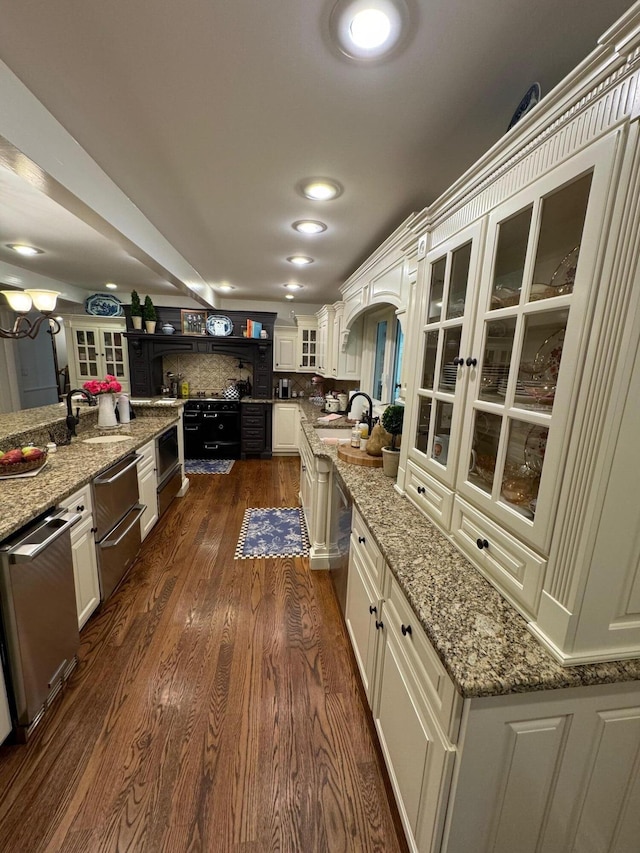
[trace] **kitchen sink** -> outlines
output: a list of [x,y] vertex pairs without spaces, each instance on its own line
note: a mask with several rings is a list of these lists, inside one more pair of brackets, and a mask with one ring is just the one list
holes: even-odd
[[83,443],[94,444],[108,444],[132,440],[131,436],[110,435],[108,436],[97,436],[86,439],[82,439]]
[[326,428],[315,428],[315,434],[322,443],[329,445],[335,445],[339,444],[350,443],[351,435],[350,429]]

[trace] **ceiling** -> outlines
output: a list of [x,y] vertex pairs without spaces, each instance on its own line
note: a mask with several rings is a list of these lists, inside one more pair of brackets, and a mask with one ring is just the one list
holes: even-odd
[[[596,46],[597,39],[631,4],[622,0],[509,0],[408,0],[412,22],[410,36],[402,52],[381,64],[361,65],[343,58],[331,43],[327,23],[334,0],[280,0],[268,3],[251,0],[137,0],[23,1],[4,5],[0,35],[0,57],[180,254],[214,290],[223,280],[233,285],[232,298],[282,301],[285,283],[294,279],[303,285],[295,300],[318,303],[339,299],[338,287],[406,216],[430,203],[503,134],[519,101],[534,80],[540,83],[543,96]],[[136,284],[152,294],[176,293],[171,276],[125,241],[98,232],[91,216],[60,199],[52,198],[0,167],[0,243],[28,240],[47,252],[21,265],[92,292],[111,279],[125,292]],[[308,176],[328,176],[342,183],[344,193],[332,202],[309,202],[296,191],[298,182]],[[329,228],[313,238],[295,233],[290,223],[303,218],[322,219]],[[316,262],[300,271],[285,260],[298,252],[312,256]],[[10,251],[0,247],[0,262]]]

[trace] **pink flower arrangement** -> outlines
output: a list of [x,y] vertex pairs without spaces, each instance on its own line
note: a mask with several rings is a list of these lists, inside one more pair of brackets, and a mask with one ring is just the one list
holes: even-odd
[[117,393],[122,390],[122,386],[113,375],[107,374],[103,380],[89,380],[83,384],[83,388],[90,392],[91,394],[96,395],[107,393]]

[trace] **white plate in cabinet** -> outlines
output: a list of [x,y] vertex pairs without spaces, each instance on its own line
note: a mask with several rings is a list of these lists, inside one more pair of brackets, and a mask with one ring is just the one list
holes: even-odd
[[364,557],[366,561],[368,571],[374,586],[381,590],[382,579],[382,572],[384,565],[384,559],[380,551],[369,530],[355,507],[353,510],[352,525],[351,548],[361,553]]
[[449,740],[455,743],[458,735],[462,705],[462,699],[402,591],[395,577],[391,576],[390,590],[384,605],[384,622],[387,627],[391,624],[401,641],[403,651],[416,676],[417,682],[424,693],[432,713],[443,733]]
[[459,498],[455,497],[451,530],[454,541],[489,581],[493,583],[512,604],[527,618],[534,617],[537,611],[547,561],[500,528]]
[[454,493],[413,463],[408,460],[405,487],[407,495],[414,504],[429,517],[432,518],[444,528],[448,530],[450,526],[453,507]]

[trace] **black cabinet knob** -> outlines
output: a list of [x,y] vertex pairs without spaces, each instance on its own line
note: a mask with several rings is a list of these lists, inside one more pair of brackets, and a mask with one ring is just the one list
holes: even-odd
[[401,626],[401,631],[404,637],[405,636],[410,635],[412,634],[412,630],[411,625],[406,625],[406,627],[403,623]]
[[98,528],[96,527],[92,527],[91,530],[92,534],[93,533],[97,532]]
[[375,613],[377,613],[377,607],[373,605],[370,605],[369,607],[369,611],[372,616]]
[[453,359],[453,364],[456,366],[463,366],[464,364],[464,358],[461,357],[457,357]]
[[358,541],[360,544],[364,544],[365,542],[366,541],[364,536],[360,536],[358,537]]
[[78,505],[76,509],[78,513],[79,512],[83,512],[85,508],[84,505]]
[[466,360],[466,365],[470,367],[471,366],[475,367],[477,364],[477,359],[470,357],[469,356]]
[[426,491],[425,487],[419,486],[417,488],[417,493],[422,495],[426,493]]
[[480,550],[485,549],[489,547],[489,544],[487,540],[478,538],[477,541],[477,546]]
[[376,620],[375,625],[376,629],[379,630],[383,628],[384,626],[382,621],[380,621]]

